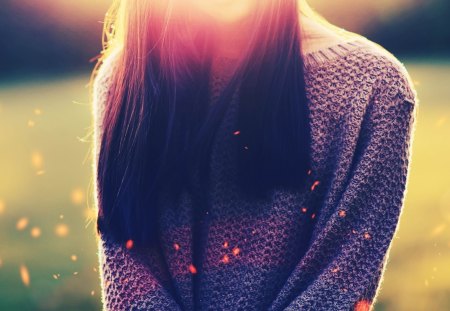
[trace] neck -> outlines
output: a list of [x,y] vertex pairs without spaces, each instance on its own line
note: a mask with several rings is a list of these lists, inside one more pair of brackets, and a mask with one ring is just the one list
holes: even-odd
[[[235,58],[239,58],[242,54],[250,41],[252,33],[250,18],[245,18],[247,19],[232,23],[221,23],[217,24],[216,46],[214,53],[216,57]],[[319,22],[307,15],[307,11],[300,10],[299,22],[300,22],[302,46],[303,50],[307,51],[316,49],[327,45],[330,41],[337,40],[337,34],[323,25]]]
[[242,54],[247,46],[251,36],[250,18],[238,22],[223,24],[217,24],[217,32],[215,50],[215,55],[219,57],[234,58],[239,58]]

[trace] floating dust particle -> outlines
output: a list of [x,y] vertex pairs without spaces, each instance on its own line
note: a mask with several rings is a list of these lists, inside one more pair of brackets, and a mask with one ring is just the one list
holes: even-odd
[[36,169],[40,170],[43,166],[43,161],[44,161],[42,153],[38,151],[33,151],[31,154],[31,160],[32,166]]
[[134,243],[133,240],[129,239],[128,241],[127,239],[126,245],[125,245],[128,250],[131,250],[129,249],[133,248]]
[[16,226],[17,230],[19,230],[19,231],[23,230],[27,227],[29,222],[28,218],[24,217],[21,218],[17,221]]
[[354,307],[354,310],[357,311],[369,311],[371,306],[371,305],[370,301],[366,300],[367,299],[363,299],[358,301],[357,302]]
[[240,252],[240,248],[236,247],[234,248],[233,248],[232,252],[234,256],[237,256]]
[[190,273],[195,274],[197,273],[197,271],[196,267],[192,264],[190,264],[188,268],[190,272]]
[[317,181],[314,181],[313,185],[311,187],[311,191],[314,191],[316,187],[320,184],[320,181],[316,180]]
[[28,269],[24,264],[20,265],[20,273],[21,279],[23,284],[28,287],[30,284],[30,278]]
[[55,229],[54,231],[57,236],[62,237],[66,237],[68,235],[69,231],[69,229],[67,225],[62,223],[55,225]]
[[1,199],[0,200],[0,215],[4,214],[6,207],[6,206],[5,202]]
[[41,229],[38,227],[33,227],[30,232],[30,233],[33,238],[37,238],[41,236]]
[[224,263],[229,263],[229,256],[227,255],[225,255],[223,256],[221,261]]
[[76,205],[80,205],[84,202],[85,198],[85,196],[84,191],[79,188],[75,188],[77,189],[73,189],[71,193],[71,202]]

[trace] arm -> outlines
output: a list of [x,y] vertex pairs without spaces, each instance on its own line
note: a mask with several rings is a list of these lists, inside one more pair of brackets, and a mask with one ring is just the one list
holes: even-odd
[[149,253],[139,252],[127,249],[124,245],[118,244],[107,236],[101,235],[98,243],[101,285],[102,291],[102,301],[104,310],[110,310],[114,311],[125,310],[152,310],[171,311],[182,310],[172,297],[170,293],[160,280],[163,274],[160,268],[159,258],[155,255]]
[[163,284],[160,280],[164,277],[163,272],[159,267],[161,267],[158,256],[153,255],[149,252],[135,251],[117,243],[105,235],[101,234],[98,242],[101,286],[102,290],[102,301],[104,310],[153,310],[172,311],[181,310],[167,289],[168,283]]
[[325,210],[319,213],[311,244],[307,252],[296,267],[288,281],[273,304],[270,310],[313,310],[317,311],[332,310],[361,310],[367,311],[372,308],[386,264],[392,239],[396,231],[404,200],[410,162],[413,133],[416,116],[417,99],[414,91],[404,71],[395,69],[387,71],[387,76],[382,78],[367,109],[354,159],[345,188],[339,200],[332,206],[322,206]]
[[[114,241],[109,235],[102,234],[98,235],[98,256],[99,262],[103,309],[116,311],[123,310],[160,310],[164,311],[181,310],[179,306],[175,301],[168,289],[170,284],[169,278],[164,273],[162,259],[155,250],[141,250],[129,249],[124,245]],[[112,54],[102,65],[94,82],[93,97],[94,132],[93,151],[94,157],[93,166],[96,206],[98,206],[97,174],[97,164],[98,160],[103,117],[111,82],[111,76],[114,70],[114,59],[117,55]]]

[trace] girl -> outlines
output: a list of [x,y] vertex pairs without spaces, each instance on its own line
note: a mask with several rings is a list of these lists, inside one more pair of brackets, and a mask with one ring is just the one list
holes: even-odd
[[94,152],[95,189],[98,208],[97,228],[103,304],[105,310],[367,310],[373,307],[403,205],[410,160],[414,124],[418,103],[416,93],[405,67],[386,50],[361,36],[340,29],[326,22],[311,10],[306,2],[297,0],[124,0],[116,2],[106,16],[105,47],[93,76]]

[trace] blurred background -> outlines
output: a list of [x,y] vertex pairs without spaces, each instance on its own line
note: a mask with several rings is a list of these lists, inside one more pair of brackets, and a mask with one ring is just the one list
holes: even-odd
[[[110,0],[64,0],[1,0],[0,13],[0,286],[0,310],[101,310],[101,302],[94,223],[89,221],[93,208],[91,165],[91,142],[92,118],[87,85],[95,59],[101,48],[102,21]],[[310,0],[310,4],[334,24],[361,34],[382,45],[404,63],[413,79],[420,98],[419,116],[415,135],[409,184],[399,229],[392,246],[388,264],[375,310],[450,310],[450,163],[450,12],[450,2],[446,0],[342,0],[338,1]]]

